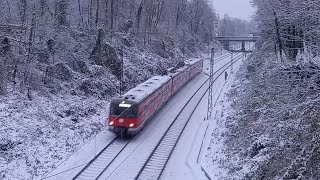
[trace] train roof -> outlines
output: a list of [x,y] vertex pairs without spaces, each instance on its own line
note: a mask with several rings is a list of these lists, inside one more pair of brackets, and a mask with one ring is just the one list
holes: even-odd
[[130,90],[126,93],[118,97],[117,99],[128,100],[132,101],[139,102],[149,95],[155,91],[160,87],[171,79],[169,76],[155,76],[140,84],[134,88]]
[[173,77],[177,75],[181,72],[188,68],[188,66],[185,66],[178,69],[175,69],[172,71],[168,69],[168,76]]
[[[116,100],[123,101],[127,100],[130,101],[139,102],[152,93],[168,81],[173,77],[189,67],[189,66],[194,64],[201,60],[202,59],[199,58],[195,59],[191,59],[184,61],[184,65],[182,67],[178,68],[172,68],[168,69],[169,74],[168,75],[160,76],[155,76],[140,84],[126,93],[116,98]],[[172,72],[169,71],[173,70],[172,71]]]
[[202,60],[203,59],[197,58],[196,59],[192,59],[186,60],[185,59],[184,64],[183,66],[178,68],[177,67],[173,67],[168,69],[167,68],[168,76],[173,77],[177,75],[181,72],[183,71],[192,65]]
[[185,60],[185,64],[190,65],[192,65],[202,60],[201,58],[195,58],[191,59]]

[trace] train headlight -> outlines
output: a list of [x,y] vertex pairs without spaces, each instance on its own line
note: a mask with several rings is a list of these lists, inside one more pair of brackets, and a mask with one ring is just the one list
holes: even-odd
[[133,127],[134,125],[134,123],[132,123],[128,125],[130,126],[128,127]]
[[108,124],[111,126],[113,126],[114,122],[115,121],[113,121]]

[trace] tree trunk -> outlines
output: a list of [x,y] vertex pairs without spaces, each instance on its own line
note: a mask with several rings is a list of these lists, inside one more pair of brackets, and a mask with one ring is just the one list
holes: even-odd
[[90,0],[90,3],[88,3],[88,25],[90,29],[92,26],[92,16],[93,6],[92,8],[93,4],[93,0]]
[[99,21],[99,11],[100,7],[99,9],[100,5],[100,1],[98,0],[97,0],[96,12],[95,23],[96,27],[97,26]]
[[276,33],[278,45],[279,45],[279,50],[280,54],[281,62],[283,62],[282,52],[283,48],[283,46],[280,35],[280,27],[279,23],[278,18],[275,11],[273,9],[273,13],[275,17]]
[[109,16],[108,18],[109,12],[108,14],[109,10],[108,11],[109,4],[109,0],[106,0],[105,3],[105,23],[106,27],[107,27],[109,23],[108,22]]
[[80,0],[78,0],[78,7],[79,13],[81,20],[81,24],[83,27],[84,21],[81,9],[81,5]]
[[140,25],[141,18],[144,2],[144,0],[141,0],[137,13],[136,19],[137,23],[137,33],[139,33]]
[[11,23],[12,17],[11,12],[11,8],[8,0],[6,0],[8,8],[9,18],[9,23]]
[[114,0],[111,0],[110,11],[110,27],[113,32],[114,24]]
[[[21,14],[21,25],[23,29],[25,26],[27,17],[26,16],[27,4],[26,0],[21,0],[22,12],[20,12]],[[22,40],[23,42],[22,38],[23,34],[20,34],[19,47],[19,53],[22,53]],[[24,34],[26,35],[27,28],[25,28]]]
[[30,32],[28,43],[28,50],[27,59],[27,63],[29,64],[31,60],[30,59],[31,49],[33,40],[34,28],[35,24],[34,20],[35,22],[34,17],[32,20]]

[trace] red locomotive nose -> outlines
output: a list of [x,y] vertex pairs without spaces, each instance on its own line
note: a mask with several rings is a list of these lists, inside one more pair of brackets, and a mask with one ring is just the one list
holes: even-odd
[[138,118],[136,117],[121,117],[114,115],[110,115],[109,118],[108,125],[111,126],[125,128],[136,128],[136,125],[138,125]]

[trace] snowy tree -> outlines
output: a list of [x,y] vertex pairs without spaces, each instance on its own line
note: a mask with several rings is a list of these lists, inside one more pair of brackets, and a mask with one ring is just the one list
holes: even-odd
[[[133,44],[140,45],[148,47],[158,55],[165,58],[172,58],[176,56],[181,56],[180,52],[185,55],[188,52],[195,52],[195,47],[196,43],[201,43],[210,44],[216,31],[214,24],[217,22],[218,18],[213,8],[210,4],[208,0],[194,0],[190,1],[186,0],[131,0],[13,0],[0,2],[1,23],[5,27],[0,30],[2,34],[6,35],[12,40],[11,45],[17,60],[11,61],[7,72],[14,72],[16,81],[23,92],[28,87],[33,87],[28,82],[34,82],[33,79],[41,75],[44,80],[48,78],[48,69],[61,70],[61,68],[51,68],[57,63],[63,62],[72,68],[78,70],[79,66],[84,67],[83,64],[92,63],[89,59],[99,36],[99,29],[102,29],[105,34],[104,39],[100,42],[109,42],[109,46],[101,46],[113,49],[118,57],[120,52],[116,46],[129,46]],[[49,81],[43,80],[44,86],[54,86],[55,81]],[[119,76],[111,66],[104,66],[109,70],[117,77]],[[37,64],[38,62],[43,63],[41,69]],[[129,42],[135,38],[139,40],[136,42]],[[81,59],[80,63],[73,59]],[[38,89],[39,84],[33,88]],[[82,65],[75,64],[76,61]],[[103,52],[108,50],[100,50]],[[67,68],[63,68],[66,72]]]
[[249,32],[250,34],[251,26],[252,22],[250,22],[236,18],[232,18],[225,14],[223,18],[219,21],[219,31],[218,31],[220,36],[248,36]]
[[320,49],[319,48],[319,41],[320,36],[317,30],[320,27],[319,16],[320,9],[319,11],[318,5],[320,1],[316,0],[297,1],[291,0],[269,0],[265,1],[259,0],[253,0],[253,5],[257,7],[257,13],[255,18],[258,22],[258,26],[261,32],[261,37],[268,41],[272,41],[276,45],[276,50],[280,52],[280,56],[282,51],[289,57],[294,60],[299,50],[308,49],[314,54],[318,54]]

